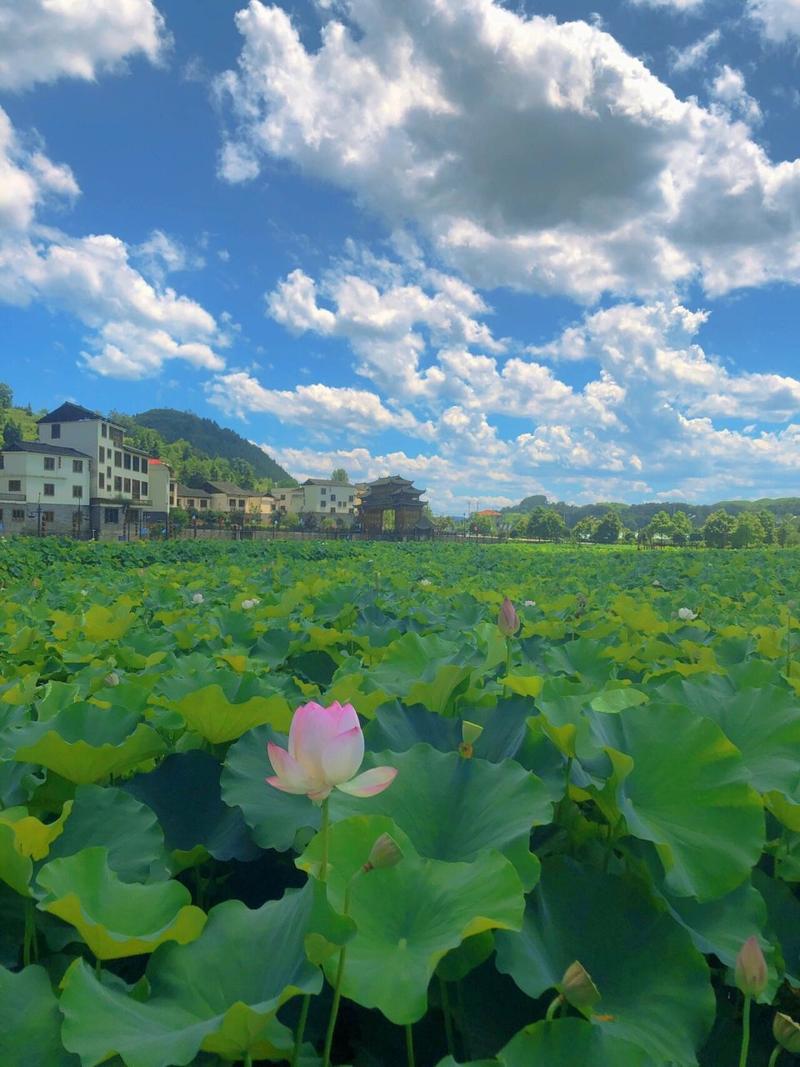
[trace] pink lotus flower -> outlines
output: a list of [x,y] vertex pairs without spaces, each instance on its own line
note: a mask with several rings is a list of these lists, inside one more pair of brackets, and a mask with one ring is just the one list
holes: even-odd
[[512,636],[520,629],[520,621],[514,606],[509,598],[505,596],[498,617],[497,624],[502,634],[507,637]]
[[768,982],[767,964],[757,938],[751,935],[743,944],[737,956],[735,964],[735,981],[741,992],[747,996],[760,996],[764,991]]
[[290,728],[287,751],[271,742],[267,745],[269,758],[276,775],[266,779],[268,784],[289,794],[306,795],[316,803],[325,800],[334,788],[354,796],[365,797],[374,796],[388,788],[396,776],[397,769],[386,766],[373,768],[356,776],[364,755],[364,740],[357,713],[350,703],[343,706],[336,702],[326,709],[313,701],[296,709]]

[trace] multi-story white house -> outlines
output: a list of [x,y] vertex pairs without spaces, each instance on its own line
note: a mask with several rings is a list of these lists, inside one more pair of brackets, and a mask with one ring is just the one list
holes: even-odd
[[276,502],[276,510],[283,514],[296,514],[302,517],[312,515],[318,519],[333,517],[347,525],[352,523],[358,502],[358,489],[351,484],[324,479],[309,478],[296,488],[278,489],[273,490]]
[[[40,532],[78,533],[103,539],[134,538],[163,523],[166,528],[169,509],[170,473],[167,465],[125,442],[123,429],[97,413],[72,403],[65,403],[38,421],[39,442],[22,442],[0,453],[0,504],[5,532],[35,533]],[[10,511],[8,523],[4,512]]]

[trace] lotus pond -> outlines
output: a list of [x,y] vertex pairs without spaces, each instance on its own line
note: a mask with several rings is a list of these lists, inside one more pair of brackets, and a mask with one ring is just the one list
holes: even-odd
[[219,1063],[439,1067],[670,1067],[790,1064],[800,1039],[800,749],[800,554],[792,550],[717,551],[347,543],[106,545],[19,541],[0,543],[0,1060],[3,1067],[154,1066]]

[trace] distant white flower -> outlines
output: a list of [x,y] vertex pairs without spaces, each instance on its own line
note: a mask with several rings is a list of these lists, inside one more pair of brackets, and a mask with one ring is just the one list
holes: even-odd
[[243,610],[250,610],[261,602],[259,598],[253,598],[244,600],[241,605]]
[[526,600],[523,602],[525,607],[530,607],[535,606],[536,602],[533,600]]
[[431,579],[425,578],[422,579],[421,578],[419,584],[423,586],[430,586],[432,583]]
[[81,589],[80,591],[80,595],[82,596],[86,596],[88,595],[88,591],[85,589]]
[[120,678],[116,671],[111,671],[105,676],[104,680],[105,686],[112,687],[120,685]]
[[697,618],[697,614],[687,607],[681,607],[677,613],[679,618],[683,621],[691,621]]
[[204,602],[204,595],[200,592],[195,592],[192,597],[192,603],[196,604],[200,604]]

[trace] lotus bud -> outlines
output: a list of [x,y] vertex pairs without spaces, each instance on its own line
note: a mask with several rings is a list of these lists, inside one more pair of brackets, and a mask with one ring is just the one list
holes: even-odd
[[503,635],[507,637],[513,636],[518,630],[520,626],[520,621],[514,606],[509,598],[505,596],[498,616],[497,623],[498,627]]
[[110,671],[104,678],[104,684],[108,687],[114,687],[120,685],[120,680],[119,676],[116,671]]
[[784,1013],[777,1012],[773,1020],[773,1035],[777,1043],[784,1049],[794,1055],[800,1054],[800,1024]]
[[377,869],[386,869],[396,866],[403,858],[403,853],[398,844],[390,834],[384,832],[376,840],[373,846],[368,859],[363,868],[365,872]]
[[755,936],[750,936],[742,946],[736,959],[735,970],[735,981],[738,988],[746,996],[757,997],[765,990],[767,983],[767,966],[763,953]]
[[600,999],[600,993],[591,977],[581,963],[576,960],[565,971],[560,984],[558,988],[563,996],[572,1007],[583,1013],[590,1013]]
[[459,754],[464,758],[471,758],[474,753],[474,745],[483,732],[483,727],[470,721],[464,720],[462,723],[462,740],[458,747]]

